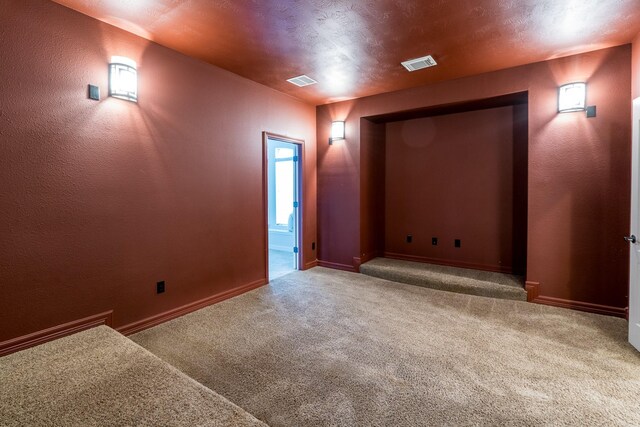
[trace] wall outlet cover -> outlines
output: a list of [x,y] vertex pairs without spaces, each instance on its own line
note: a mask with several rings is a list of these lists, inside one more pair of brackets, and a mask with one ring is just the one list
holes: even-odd
[[88,87],[88,95],[89,99],[100,101],[100,90],[98,86],[89,84]]

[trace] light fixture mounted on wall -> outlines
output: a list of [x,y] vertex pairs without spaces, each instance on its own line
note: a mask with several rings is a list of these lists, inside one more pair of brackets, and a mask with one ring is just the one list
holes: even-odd
[[329,143],[330,145],[334,142],[332,141],[340,140],[344,140],[345,138],[345,122],[343,121],[334,121],[332,122],[331,131],[331,135],[329,139]]
[[109,95],[118,98],[130,101],[137,102],[137,67],[136,62],[128,58],[119,56],[112,56],[109,66]]
[[567,112],[584,111],[586,106],[586,84],[583,82],[576,82],[565,84],[559,87],[558,98],[558,112]]
[[558,90],[558,112],[561,113],[581,111],[587,111],[587,117],[595,117],[596,106],[586,106],[586,83],[582,82],[574,82],[560,86]]

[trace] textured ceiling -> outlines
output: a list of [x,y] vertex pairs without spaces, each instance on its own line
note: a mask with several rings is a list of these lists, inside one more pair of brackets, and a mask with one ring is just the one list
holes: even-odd
[[[315,104],[371,95],[598,49],[628,43],[640,30],[640,0],[276,0],[54,0],[61,4],[183,53],[203,60],[270,87]],[[438,63],[437,67],[409,73],[400,65],[401,61],[426,55],[431,53]],[[305,73],[318,81],[317,85],[299,88],[287,83],[285,79]]]

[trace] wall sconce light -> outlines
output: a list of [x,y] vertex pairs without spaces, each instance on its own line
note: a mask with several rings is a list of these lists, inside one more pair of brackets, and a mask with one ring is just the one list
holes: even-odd
[[112,56],[109,66],[109,95],[118,98],[135,102],[137,102],[137,67],[136,62],[128,58],[119,56]]
[[329,144],[333,144],[333,141],[340,140],[344,140],[345,138],[345,122],[343,121],[334,121],[332,122],[331,131],[331,135],[329,139]]
[[574,82],[576,83],[571,83],[560,86],[558,92],[558,113],[581,111],[586,110],[586,83],[582,82]]

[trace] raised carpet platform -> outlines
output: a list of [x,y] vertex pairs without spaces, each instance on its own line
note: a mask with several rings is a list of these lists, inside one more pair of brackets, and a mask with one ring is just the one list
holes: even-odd
[[388,280],[440,290],[495,298],[526,301],[527,294],[524,288],[524,277],[501,273],[460,268],[384,258],[376,258],[360,266],[360,273]]

